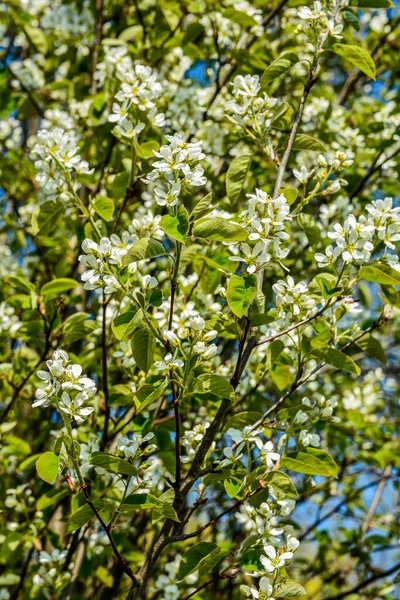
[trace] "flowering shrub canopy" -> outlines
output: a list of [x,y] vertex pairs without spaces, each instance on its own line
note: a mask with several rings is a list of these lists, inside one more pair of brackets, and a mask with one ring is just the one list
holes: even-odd
[[240,1],[3,0],[1,7],[1,85],[0,359],[0,599],[123,598],[170,600],[314,598],[395,598],[400,560],[396,506],[399,490],[398,413],[400,188],[399,13],[390,0],[324,0],[303,5],[301,0]]

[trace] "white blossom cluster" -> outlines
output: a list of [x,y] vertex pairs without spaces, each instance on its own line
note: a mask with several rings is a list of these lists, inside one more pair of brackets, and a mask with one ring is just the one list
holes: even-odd
[[0,335],[4,333],[8,333],[13,334],[17,331],[22,324],[18,317],[15,313],[15,309],[4,302],[0,302]]
[[51,404],[55,404],[59,410],[68,415],[78,423],[82,423],[88,415],[92,413],[94,409],[92,406],[84,406],[85,403],[96,394],[96,389],[95,382],[82,374],[82,367],[77,364],[70,364],[69,356],[64,350],[57,350],[52,354],[52,359],[45,361],[49,371],[39,370],[36,375],[47,384],[46,386],[37,390],[35,394],[36,399],[32,406],[37,407],[41,406],[46,407]]
[[273,122],[275,111],[278,105],[278,99],[269,97],[261,88],[260,79],[258,75],[237,75],[232,84],[232,91],[233,99],[226,101],[226,110],[230,115],[228,119],[240,127],[247,133],[261,140],[263,140]]
[[206,157],[202,151],[202,142],[188,143],[179,133],[172,136],[167,135],[166,138],[170,144],[161,146],[159,151],[154,151],[154,155],[159,159],[152,164],[153,170],[147,174],[143,181],[146,183],[158,181],[153,194],[158,205],[171,207],[178,203],[182,187],[191,186],[204,186],[207,180],[204,174],[204,170],[198,162]]
[[327,234],[336,243],[327,247],[324,254],[316,253],[315,257],[320,267],[334,264],[340,256],[344,263],[355,263],[360,265],[370,260],[375,244],[383,243],[388,249],[395,249],[394,243],[400,239],[400,208],[394,208],[392,198],[386,198],[382,200],[378,199],[367,205],[368,218],[362,216],[357,220],[353,214],[349,215],[344,222],[343,226],[338,223],[334,224],[334,231]]
[[[115,134],[125,139],[130,140],[138,136],[145,126],[143,121],[144,115],[149,122],[158,127],[163,127],[165,120],[165,115],[157,110],[156,100],[162,95],[162,88],[151,68],[147,66],[137,65],[133,69],[124,73],[121,83],[121,88],[115,96],[115,101],[112,107],[112,112],[107,119],[111,122],[116,123]],[[138,109],[142,116],[133,109]]]
[[262,190],[256,189],[254,194],[247,194],[248,202],[248,208],[240,213],[241,223],[249,233],[249,240],[257,242],[253,247],[246,243],[230,245],[230,250],[235,253],[229,260],[244,262],[248,265],[247,272],[252,273],[273,259],[279,260],[285,258],[289,252],[289,248],[283,248],[282,243],[289,240],[290,236],[285,230],[285,223],[290,221],[290,208],[284,195],[280,195],[274,199],[269,196]]
[[303,6],[298,9],[297,13],[300,18],[309,21],[318,32],[333,37],[340,40],[342,37],[341,33],[343,29],[343,24],[337,24],[332,16],[328,14],[324,7],[322,1],[316,0],[313,4],[312,9],[308,6]]
[[55,592],[60,592],[69,582],[72,576],[71,571],[74,565],[73,563],[70,563],[67,570],[64,569],[64,564],[68,554],[67,550],[62,551],[55,549],[50,554],[44,550],[39,553],[39,560],[40,566],[37,573],[33,576],[33,583],[40,588],[46,598],[51,598]]
[[304,282],[295,283],[293,278],[289,275],[286,280],[280,280],[272,286],[276,296],[276,305],[279,312],[279,317],[286,323],[295,321],[299,321],[312,315],[317,309],[317,303],[308,293],[308,285]]
[[87,161],[82,159],[80,156],[76,137],[74,131],[66,131],[59,127],[52,129],[43,129],[38,132],[37,136],[38,140],[32,151],[33,156],[36,158],[35,165],[38,171],[36,179],[46,195],[50,199],[56,199],[69,200],[73,199],[81,185],[75,179],[75,175],[86,174],[92,173],[94,169],[90,169]]

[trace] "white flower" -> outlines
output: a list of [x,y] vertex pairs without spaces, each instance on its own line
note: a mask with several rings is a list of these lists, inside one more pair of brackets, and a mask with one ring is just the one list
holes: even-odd
[[146,289],[152,289],[156,287],[157,287],[158,283],[157,279],[155,277],[148,275],[146,275],[142,277],[142,287]]
[[264,443],[259,439],[255,442],[260,452],[260,458],[261,462],[265,462],[266,466],[270,469],[274,466],[272,464],[280,459],[280,453],[274,452],[273,448],[274,448],[272,441],[268,441]]
[[307,421],[308,419],[308,414],[301,410],[299,410],[296,414],[294,418],[294,423],[299,424],[301,424]]
[[303,184],[306,184],[310,178],[313,172],[313,170],[308,172],[307,167],[303,166],[299,169],[301,170],[295,169],[293,171],[294,176]]
[[316,434],[310,433],[310,432],[306,430],[302,430],[299,435],[299,441],[305,446],[310,446],[319,447],[320,445],[320,439],[318,435]]
[[274,600],[271,596],[273,591],[273,587],[267,577],[261,577],[259,584],[259,590],[254,586],[241,585],[240,589],[247,597],[251,597],[257,600],[260,598],[260,592],[264,592],[263,600]]
[[267,572],[272,573],[277,569],[282,568],[287,560],[291,560],[293,556],[293,552],[284,552],[278,555],[275,549],[272,545],[264,545],[264,551],[266,556],[261,555],[260,560],[261,562]]
[[169,353],[165,355],[164,360],[160,361],[156,361],[154,364],[154,367],[159,370],[162,370],[175,368],[179,368],[183,367],[184,363],[182,360],[178,359],[173,359],[172,354]]
[[200,316],[196,316],[191,319],[189,323],[189,326],[192,330],[197,331],[202,331],[205,327],[206,324],[204,319]]

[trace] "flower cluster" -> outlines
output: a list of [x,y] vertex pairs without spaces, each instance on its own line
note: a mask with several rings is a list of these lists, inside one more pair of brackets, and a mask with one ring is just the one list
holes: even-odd
[[49,371],[39,370],[36,375],[47,384],[46,386],[37,390],[35,394],[36,399],[32,406],[35,407],[41,406],[46,407],[51,404],[55,404],[59,410],[73,418],[77,423],[82,423],[86,417],[93,412],[94,408],[90,406],[84,406],[84,403],[96,394],[96,389],[95,382],[82,374],[82,367],[77,364],[70,364],[69,357],[64,350],[58,350],[53,353],[51,360],[45,361]]
[[313,8],[306,6],[300,7],[297,13],[299,17],[310,22],[317,32],[333,37],[340,40],[342,37],[341,33],[343,29],[343,24],[336,24],[335,20],[329,16],[325,10],[321,1],[317,0],[313,3]]
[[42,550],[39,555],[39,560],[40,566],[38,571],[33,578],[33,583],[41,589],[46,598],[50,598],[54,596],[54,593],[58,593],[67,586],[72,576],[70,571],[74,567],[73,563],[70,563],[67,570],[64,569],[64,565],[68,554],[67,550],[61,551],[57,549],[54,549],[51,554]]
[[232,92],[233,98],[226,103],[226,110],[232,115],[228,117],[233,123],[248,133],[262,140],[274,121],[274,117],[278,102],[277,98],[270,98],[266,93],[261,91],[260,77],[256,75],[237,75],[232,84]]
[[115,101],[112,107],[112,112],[107,119],[111,122],[116,123],[115,134],[125,140],[134,138],[144,129],[145,125],[142,121],[145,115],[147,120],[154,125],[159,127],[163,126],[165,119],[165,115],[158,112],[155,101],[161,96],[162,88],[151,68],[147,66],[137,65],[132,70],[124,73],[120,89],[115,97]]
[[316,302],[312,297],[308,295],[308,285],[304,282],[295,283],[292,277],[288,276],[286,281],[280,280],[272,286],[276,296],[276,305],[279,312],[279,316],[285,323],[289,322],[298,321],[307,318],[317,311],[317,306]]
[[203,186],[207,181],[204,175],[204,170],[199,163],[205,156],[202,151],[202,143],[198,142],[190,143],[185,141],[181,135],[176,134],[173,136],[165,136],[170,144],[162,146],[158,151],[154,151],[154,154],[159,160],[153,163],[153,170],[142,180],[147,183],[157,181],[160,185],[156,186],[154,191],[156,202],[161,206],[166,206],[171,207],[177,205],[182,187],[189,186]]
[[285,197],[281,195],[273,199],[262,190],[256,189],[254,194],[246,194],[249,199],[248,208],[241,213],[241,222],[246,228],[249,233],[249,240],[257,243],[252,247],[245,242],[239,245],[230,245],[231,251],[236,253],[229,260],[245,262],[249,273],[253,273],[259,268],[269,262],[274,258],[278,260],[285,258],[289,252],[289,248],[283,248],[282,243],[289,239],[289,235],[285,230],[285,223],[290,221],[290,208]]
[[80,188],[80,184],[74,179],[74,174],[90,174],[94,170],[89,168],[88,162],[80,157],[76,138],[73,131],[66,131],[59,127],[52,129],[43,129],[38,132],[37,136],[38,140],[32,151],[33,156],[37,158],[34,166],[39,170],[36,179],[46,195],[50,199],[57,199],[70,200],[76,195],[76,191]]

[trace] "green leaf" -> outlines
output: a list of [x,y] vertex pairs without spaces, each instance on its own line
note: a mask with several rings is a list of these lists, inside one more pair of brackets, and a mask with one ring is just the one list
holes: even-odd
[[253,274],[246,276],[240,276],[233,274],[230,279],[228,284],[226,297],[229,307],[236,316],[240,318],[246,314],[257,292],[257,278],[255,274]]
[[158,151],[159,149],[159,143],[154,140],[150,140],[146,142],[137,147],[137,154],[140,158],[149,159],[154,157],[154,151]]
[[164,393],[167,388],[169,383],[169,379],[165,378],[163,382],[157,387],[147,384],[143,386],[138,390],[136,394],[137,400],[137,405],[140,410],[144,410],[148,406],[149,406],[155,401],[159,399]]
[[215,208],[212,204],[213,195],[211,191],[210,193],[203,197],[195,206],[190,215],[190,220],[194,221],[200,218],[205,215],[209,212]]
[[293,580],[285,579],[285,580],[277,582],[274,587],[274,595],[278,598],[287,598],[302,597],[307,596],[307,592],[301,585]]
[[57,477],[58,471],[58,458],[56,454],[52,452],[44,452],[36,462],[36,469],[39,477],[43,480],[53,485]]
[[262,413],[254,411],[245,411],[236,414],[229,418],[224,427],[224,431],[227,431],[229,428],[240,429],[240,430],[249,425],[252,425],[262,417]]
[[201,561],[210,554],[213,550],[217,548],[217,544],[208,542],[201,542],[192,547],[188,550],[185,553],[182,557],[180,564],[179,571],[177,576],[178,580],[182,580],[188,575],[199,568]]
[[36,509],[41,511],[60,502],[66,496],[70,495],[70,492],[67,487],[61,489],[53,488],[39,498],[36,505]]
[[185,208],[181,205],[178,212],[177,216],[173,216],[168,214],[163,216],[160,222],[160,226],[167,235],[180,242],[184,244],[186,240],[186,236],[188,232],[189,226],[189,219],[188,214]]
[[110,221],[113,215],[115,207],[114,201],[112,199],[105,197],[98,197],[94,203],[94,208],[97,214],[101,217],[106,221]]
[[312,248],[316,248],[320,242],[321,233],[320,229],[313,216],[305,213],[301,213],[298,217],[298,221],[301,228],[302,228],[306,235],[310,245]]
[[130,171],[123,171],[115,176],[112,185],[112,189],[113,197],[117,200],[124,197],[130,180]]
[[365,280],[377,283],[384,285],[400,286],[400,273],[396,270],[392,268],[384,263],[376,262],[369,265],[366,265],[361,268],[358,273],[358,277]]
[[153,360],[155,348],[155,337],[148,327],[142,327],[134,333],[132,340],[132,351],[136,364],[146,373],[149,371],[153,363]]
[[42,54],[46,54],[48,49],[47,36],[43,30],[28,23],[22,23],[22,19],[21,21],[22,27],[27,37],[29,42],[34,46],[35,50]]
[[223,398],[234,400],[235,396],[234,389],[227,379],[219,375],[211,373],[205,373],[195,378],[192,384],[191,393],[196,394],[207,394],[211,393]]
[[73,279],[67,278],[60,278],[51,281],[43,285],[40,292],[42,296],[51,295],[56,296],[60,294],[73,289],[77,287],[78,285],[77,281]]
[[375,80],[376,78],[376,69],[374,61],[367,51],[360,46],[336,43],[332,47],[333,52],[342,57],[371,78]]
[[263,91],[269,91],[269,83],[281,75],[285,73],[292,67],[300,61],[298,57],[295,53],[289,52],[283,54],[271,63],[268,67],[264,73],[261,78],[260,84]]
[[266,354],[265,362],[264,366],[265,370],[269,369],[274,365],[281,354],[285,348],[285,344],[280,338],[269,343]]
[[359,375],[361,371],[354,361],[350,357],[339,350],[332,348],[328,348],[323,350],[318,349],[314,349],[311,354],[319,359],[332,366],[339,369],[347,371],[354,374]]
[[226,184],[227,194],[232,203],[235,203],[238,199],[242,190],[251,162],[253,156],[247,154],[234,158],[230,164],[226,176]]
[[230,476],[224,480],[224,487],[227,494],[231,498],[236,498],[238,499],[243,497],[243,493],[240,495],[240,490],[243,484],[243,479],[240,479],[237,477]]
[[344,10],[342,14],[346,23],[352,27],[357,31],[360,31],[361,26],[358,18],[353,12],[346,10]]
[[124,502],[120,507],[121,512],[129,512],[133,510],[140,510],[155,509],[157,513],[161,514],[163,516],[176,522],[180,522],[175,510],[172,506],[171,502],[163,499],[164,494],[159,498],[158,498],[151,494],[137,493],[139,494],[133,494],[127,497]]
[[156,240],[149,238],[143,238],[137,242],[131,247],[129,251],[123,258],[123,267],[131,263],[164,255],[167,253],[162,244]]
[[287,474],[280,471],[273,471],[268,473],[264,480],[267,484],[272,486],[276,490],[283,493],[289,497],[296,497],[298,494],[297,490],[291,479]]
[[333,459],[326,451],[309,447],[306,452],[293,453],[283,457],[280,461],[280,467],[297,472],[313,475],[330,476],[337,478],[338,474],[338,467]]
[[52,200],[43,203],[38,207],[35,210],[32,215],[31,224],[33,235],[43,236],[53,232],[56,224],[64,211],[65,207],[65,203],[56,200]]
[[382,363],[386,365],[387,364],[387,360],[385,352],[379,340],[371,335],[366,335],[359,339],[356,344],[358,346],[371,357],[376,359]]
[[390,0],[353,0],[350,2],[350,6],[354,6],[360,8],[391,8],[395,6],[393,2]]
[[193,228],[193,236],[203,238],[210,240],[235,242],[233,241],[245,241],[248,236],[248,232],[243,227],[236,223],[231,222],[221,217],[216,217],[214,218],[203,218],[196,222]]
[[224,10],[222,14],[224,18],[225,18],[244,27],[251,27],[257,25],[257,23],[253,17],[245,12],[230,7],[230,8]]
[[143,319],[144,315],[142,309],[140,309],[136,312],[130,311],[123,313],[115,318],[112,323],[111,327],[114,334],[118,340],[123,340],[129,337],[140,323]]
[[95,451],[88,457],[88,462],[94,466],[103,468],[107,471],[126,475],[133,476],[137,474],[137,470],[132,464],[125,460],[116,456],[109,454]]
[[326,152],[326,147],[323,143],[309,135],[305,134],[297,134],[293,146],[293,150],[306,150],[318,152]]
[[[66,532],[64,533],[68,534],[72,533],[87,523],[93,518],[96,518],[90,506],[86,504],[76,510],[69,518],[67,522]],[[100,501],[93,501],[93,504],[99,512],[100,516],[104,519],[108,520],[107,517],[108,515],[112,514],[112,508],[110,505],[106,505]]]

